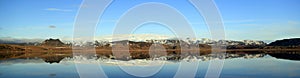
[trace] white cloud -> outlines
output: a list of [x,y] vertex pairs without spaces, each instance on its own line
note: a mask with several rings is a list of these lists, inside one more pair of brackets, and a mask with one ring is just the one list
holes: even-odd
[[47,8],[43,10],[50,11],[56,11],[65,12],[69,12],[73,10],[64,9],[52,8]]

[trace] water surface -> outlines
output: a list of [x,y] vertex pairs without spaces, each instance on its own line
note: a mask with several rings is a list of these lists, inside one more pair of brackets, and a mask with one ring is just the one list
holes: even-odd
[[[280,54],[254,53],[227,53],[223,68],[220,77],[226,78],[239,77],[237,78],[244,77],[253,77],[264,78],[268,77],[275,78],[300,78],[300,61],[295,57],[299,57],[299,54]],[[1,60],[0,63],[0,78],[77,78],[81,76],[79,76],[74,63],[74,60],[83,60],[83,64],[86,59],[78,58],[66,57],[56,62],[50,61],[46,59],[40,58],[28,58],[22,59],[18,58]],[[169,77],[174,77],[179,66],[181,60],[154,60],[138,59],[126,61],[110,59],[100,59],[98,58],[93,61],[99,63],[108,77],[114,77],[112,78],[121,77],[136,77],[136,76],[129,74],[122,70],[119,66],[126,66],[134,69],[135,68],[143,66],[156,66],[163,65],[158,73],[148,77],[160,77],[164,78]],[[191,59],[185,60],[191,63],[199,62],[198,70],[196,76],[197,77],[205,77],[206,72],[210,61],[216,59],[211,57],[208,55],[202,55],[200,56],[193,56]],[[289,56],[293,56],[293,58],[286,58]],[[189,71],[184,73],[190,73]]]

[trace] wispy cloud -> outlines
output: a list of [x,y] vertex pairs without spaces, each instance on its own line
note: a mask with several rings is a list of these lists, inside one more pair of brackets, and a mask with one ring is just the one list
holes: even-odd
[[300,23],[300,22],[296,21],[289,21],[286,23],[293,25],[299,25]]
[[[235,24],[248,23],[246,24],[250,23],[253,23],[261,20],[257,20],[247,19],[245,20],[223,20],[222,23],[226,24]],[[207,21],[200,21],[196,22],[191,22],[191,24],[201,24],[205,25]],[[220,23],[222,22],[218,22],[217,21],[213,22],[209,22],[212,23]]]
[[35,42],[41,42],[45,39],[32,38],[34,39],[22,38],[14,38],[9,36],[7,37],[0,37],[0,43],[22,43]]
[[[286,22],[279,22],[268,24],[239,24],[235,26],[227,26],[226,34],[227,38],[236,40],[235,39],[239,40],[244,39],[248,39],[265,40],[274,40],[278,39],[287,38],[300,37],[300,33],[298,29],[299,29],[300,22],[298,21],[288,21]],[[246,25],[246,29],[245,27]]]
[[247,19],[245,20],[225,20],[222,22],[227,23],[248,23],[258,21],[258,20]]
[[52,8],[47,8],[43,10],[50,11],[56,11],[65,12],[69,12],[73,10],[65,9]]
[[51,28],[55,28],[57,27],[53,25],[51,25],[47,27]]

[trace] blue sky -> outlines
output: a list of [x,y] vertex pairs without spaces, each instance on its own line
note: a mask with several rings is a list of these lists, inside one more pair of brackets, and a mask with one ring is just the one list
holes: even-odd
[[[256,40],[273,40],[285,38],[300,37],[300,1],[298,0],[214,0],[222,16],[225,28],[226,39],[235,40],[243,40],[247,39]],[[73,26],[76,15],[82,1],[83,0],[12,0],[1,0],[0,3],[0,22],[0,38],[10,37],[13,38],[26,38],[33,39],[38,38],[42,39],[51,38],[59,38],[63,39],[72,38],[73,34]],[[118,19],[129,9],[139,4],[149,2],[158,2],[170,5],[171,7],[175,8],[185,16],[193,28],[199,38],[210,38],[209,30],[205,24],[202,17],[192,5],[188,1],[182,0],[177,1],[169,0],[116,0],[107,8],[102,17],[97,27],[96,36],[111,35],[114,28]],[[146,33],[156,34],[173,35],[171,31],[163,26],[155,25],[146,25],[148,26],[142,26],[133,33],[141,34]]]

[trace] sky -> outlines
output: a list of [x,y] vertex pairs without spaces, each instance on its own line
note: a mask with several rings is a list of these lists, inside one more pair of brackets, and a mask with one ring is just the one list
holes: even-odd
[[[224,23],[225,37],[230,40],[275,40],[279,39],[300,37],[300,0],[214,0],[215,3],[219,11]],[[9,38],[44,39],[51,38],[70,39],[73,37],[74,23],[80,6],[83,1],[81,0],[0,0],[0,38]],[[166,4],[171,7],[174,8],[184,16],[189,23],[198,38],[210,38],[211,36],[207,26],[201,15],[192,4],[185,0],[173,1],[175,0],[115,0],[108,6],[100,18],[96,28],[95,36],[104,36],[111,35],[119,19],[129,10],[139,4],[150,2],[156,2]],[[158,24],[143,24],[132,33],[135,34],[149,34],[170,35],[174,35],[170,29],[165,26]]]

